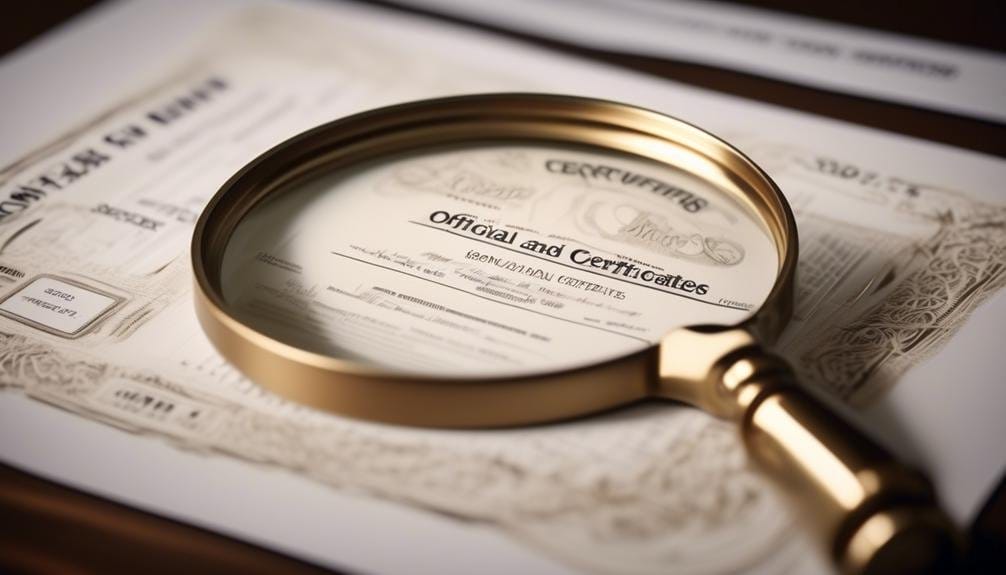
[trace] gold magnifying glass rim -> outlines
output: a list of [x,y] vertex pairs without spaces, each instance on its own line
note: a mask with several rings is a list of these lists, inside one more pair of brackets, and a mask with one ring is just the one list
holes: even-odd
[[221,294],[221,266],[228,241],[242,218],[263,199],[298,182],[353,165],[401,153],[453,145],[516,142],[586,146],[648,158],[692,174],[725,191],[761,217],[779,252],[777,280],[761,308],[744,322],[765,341],[774,341],[792,314],[793,282],[797,253],[797,230],[790,207],[772,179],[740,151],[704,130],[664,114],[616,102],[571,96],[514,93],[470,95],[419,101],[382,108],[333,121],[293,137],[259,156],[225,183],[208,204],[197,222],[191,246],[197,316],[206,334],[222,355],[252,380],[278,394],[310,406],[358,418],[398,424],[445,427],[489,427],[527,424],[568,418],[607,409],[652,395],[656,388],[656,345],[636,353],[577,368],[515,377],[446,377],[390,372],[371,365],[312,352],[281,342],[253,329],[229,314]]

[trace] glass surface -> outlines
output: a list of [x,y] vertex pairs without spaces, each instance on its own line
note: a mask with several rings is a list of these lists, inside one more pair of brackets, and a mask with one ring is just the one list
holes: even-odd
[[762,221],[728,194],[670,166],[631,156],[588,148],[501,144],[436,150],[392,158],[320,177],[282,192],[253,209],[237,228],[224,253],[222,293],[230,314],[270,337],[311,351],[377,365],[389,370],[447,376],[509,376],[582,366],[645,349],[674,327],[702,323],[733,324],[751,315],[769,294],[779,268],[776,248]]

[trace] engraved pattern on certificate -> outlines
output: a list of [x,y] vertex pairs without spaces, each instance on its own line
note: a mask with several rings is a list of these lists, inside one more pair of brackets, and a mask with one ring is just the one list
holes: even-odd
[[[804,380],[855,404],[865,404],[883,394],[907,370],[938,351],[979,305],[1006,284],[1006,206],[977,201],[959,192],[930,186],[890,174],[872,166],[860,166],[785,145],[760,143],[748,150],[759,163],[772,167],[774,177],[784,184],[791,179],[795,184],[788,186],[802,236],[796,316],[780,344]],[[863,221],[862,212],[836,209],[833,202],[851,198],[882,218],[878,224]],[[820,201],[827,194],[832,202]]]

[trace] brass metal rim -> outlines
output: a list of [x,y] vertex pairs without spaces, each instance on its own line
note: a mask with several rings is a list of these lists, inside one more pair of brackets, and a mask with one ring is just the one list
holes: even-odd
[[795,222],[790,209],[775,183],[747,157],[725,142],[692,125],[663,114],[615,102],[567,96],[532,94],[486,94],[420,101],[370,111],[325,124],[287,140],[258,157],[227,181],[210,201],[196,224],[191,252],[195,283],[195,309],[205,332],[223,356],[254,381],[283,396],[322,409],[361,418],[399,424],[450,427],[481,427],[525,424],[567,418],[617,406],[649,396],[655,390],[657,347],[582,368],[514,378],[438,378],[390,373],[360,363],[310,352],[285,344],[247,326],[229,314],[221,294],[221,265],[226,245],[239,222],[259,201],[307,178],[385,156],[432,147],[513,141],[588,146],[643,157],[685,170],[730,193],[762,218],[779,251],[779,267],[776,281],[763,307],[747,322],[763,339],[773,341],[791,316],[797,241]]

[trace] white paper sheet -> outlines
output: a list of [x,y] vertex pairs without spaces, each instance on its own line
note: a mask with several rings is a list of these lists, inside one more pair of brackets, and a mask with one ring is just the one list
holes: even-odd
[[[889,291],[854,287],[916,287],[947,252],[946,237],[967,232],[932,217],[946,213],[973,223],[977,244],[1001,251],[960,256],[973,265],[954,275],[983,281],[967,298],[955,298],[957,284],[934,303],[956,302],[951,314],[931,320],[937,331],[911,350],[893,348],[883,370],[862,372],[863,360],[852,354],[862,386],[831,388],[858,403],[877,435],[929,470],[953,514],[962,522],[972,517],[1006,462],[1003,421],[992,413],[1006,398],[992,376],[1006,367],[1000,353],[1006,307],[994,269],[1002,260],[1000,184],[1006,169],[1000,160],[695,90],[486,38],[479,34],[351,4],[251,8],[245,3],[180,4],[164,1],[117,4],[5,63],[0,75],[14,102],[0,117],[5,132],[24,136],[0,141],[4,198],[92,148],[110,159],[63,189],[13,200],[26,205],[3,227],[3,296],[14,293],[43,271],[128,301],[74,341],[11,318],[0,319],[4,339],[0,427],[0,456],[8,463],[151,510],[198,523],[323,563],[366,571],[497,572],[661,572],[671,563],[682,572],[716,572],[731,569],[804,573],[823,568],[791,526],[786,508],[747,467],[731,429],[691,409],[656,405],[544,428],[471,433],[388,428],[307,411],[263,393],[233,372],[208,346],[192,318],[186,250],[193,215],[219,184],[245,161],[288,134],[331,118],[398,100],[471,91],[539,90],[620,99],[677,115],[729,138],[765,166],[794,202],[809,252],[846,262],[837,280],[816,260],[801,263],[810,278],[799,320],[826,342],[839,342],[844,321],[875,322]],[[792,357],[816,383],[831,385],[829,364],[794,340]],[[205,93],[178,122],[162,122],[174,102]],[[49,140],[58,143],[14,164],[23,154]],[[415,508],[444,512],[475,523],[459,523]],[[118,34],[135,49],[125,50],[106,40]],[[940,257],[912,258],[914,245]],[[868,238],[877,249],[864,252],[856,238]],[[44,221],[25,230],[34,213]],[[895,334],[912,327],[894,322]],[[171,417],[158,407],[174,405]]]

